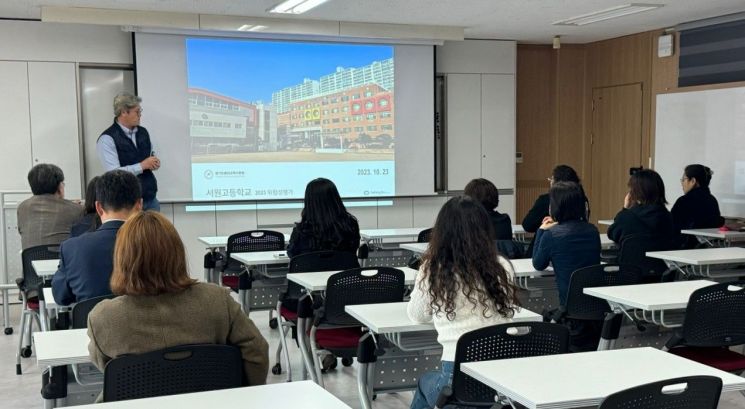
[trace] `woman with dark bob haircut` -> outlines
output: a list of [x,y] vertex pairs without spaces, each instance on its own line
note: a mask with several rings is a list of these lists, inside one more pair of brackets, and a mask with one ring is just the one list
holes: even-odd
[[589,266],[599,264],[601,247],[599,233],[596,227],[585,220],[586,214],[586,201],[584,193],[578,183],[568,182],[557,182],[552,185],[549,193],[550,199],[550,216],[545,218],[536,235],[532,259],[534,268],[538,270],[544,270],[551,264],[554,270],[561,306],[566,304],[567,292],[571,275],[575,270]]
[[670,248],[674,245],[677,234],[674,229],[672,217],[666,207],[665,188],[663,180],[657,172],[649,169],[645,169],[635,172],[630,178],[628,184],[629,191],[624,200],[624,208],[614,217],[614,222],[609,228],[607,233],[609,238],[619,244],[627,237],[633,235],[646,235],[651,242],[655,242],[659,248]]
[[[693,164],[685,167],[683,176],[681,178],[681,185],[684,195],[678,198],[672,208],[671,213],[676,231],[687,229],[718,228],[724,224],[724,220],[721,216],[717,200],[711,193],[709,186],[713,173],[711,169],[699,164]],[[680,243],[682,248],[693,248],[698,244],[694,236],[681,235]]]
[[494,184],[488,180],[483,178],[478,178],[470,181],[465,187],[464,194],[481,203],[487,211],[495,233],[495,240],[512,240],[512,223],[509,215],[500,213],[496,209],[499,204],[499,194],[498,190]]
[[140,354],[171,347],[190,344],[229,344],[239,348],[242,356],[245,382],[249,385],[265,384],[268,367],[268,344],[254,324],[231,297],[228,289],[205,283],[200,283],[189,277],[184,246],[173,225],[157,211],[136,212],[119,229],[114,250],[113,270],[110,282],[112,292],[119,297],[101,302],[91,311],[88,320],[89,352],[93,363],[102,371],[111,359],[128,354]]
[[442,388],[451,383],[457,341],[462,334],[483,327],[510,322],[519,304],[513,282],[514,273],[510,262],[498,253],[492,239],[493,233],[489,217],[482,204],[467,196],[451,198],[442,208],[437,217],[427,251],[423,255],[422,262],[407,308],[408,315],[415,323],[433,322],[438,335],[438,341],[443,347],[441,370],[422,374],[410,408],[416,409],[433,407]]
[[292,232],[288,247],[288,255],[292,257],[309,252],[325,250],[343,251],[355,253],[359,246],[360,239],[359,226],[356,218],[347,211],[333,182],[324,178],[317,178],[308,183],[305,192],[304,207],[301,213],[301,220],[295,226]]

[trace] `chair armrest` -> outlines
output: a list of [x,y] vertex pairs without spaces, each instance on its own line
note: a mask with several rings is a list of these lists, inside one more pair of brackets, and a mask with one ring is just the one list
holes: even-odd
[[450,385],[446,385],[440,392],[435,405],[435,408],[443,408],[448,402],[453,393],[452,388]]

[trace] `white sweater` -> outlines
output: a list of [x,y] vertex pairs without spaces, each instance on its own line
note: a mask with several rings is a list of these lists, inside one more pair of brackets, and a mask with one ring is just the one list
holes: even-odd
[[[474,305],[461,293],[455,300],[455,316],[453,320],[448,320],[444,311],[436,314],[430,306],[431,299],[428,292],[429,286],[428,282],[424,279],[425,275],[421,271],[416,277],[416,282],[411,294],[411,298],[407,306],[407,312],[410,319],[418,323],[433,322],[438,335],[438,341],[443,347],[442,361],[454,361],[457,341],[462,334],[487,326],[511,322],[512,318],[504,318],[492,309],[486,311],[487,319],[483,313],[483,307],[477,306],[473,309]],[[500,256],[498,260],[508,273],[511,279],[514,277],[514,271],[509,261]],[[427,267],[423,264],[422,269]]]

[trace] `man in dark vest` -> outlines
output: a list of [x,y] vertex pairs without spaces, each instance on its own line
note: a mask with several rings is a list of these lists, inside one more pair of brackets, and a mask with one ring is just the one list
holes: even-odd
[[142,190],[143,210],[160,210],[160,204],[156,197],[157,189],[157,180],[152,172],[160,168],[160,160],[156,155],[147,130],[140,125],[141,113],[141,98],[128,93],[123,93],[116,96],[113,103],[115,118],[114,123],[99,136],[97,143],[97,152],[102,164],[106,171],[121,169],[132,173],[138,177]]

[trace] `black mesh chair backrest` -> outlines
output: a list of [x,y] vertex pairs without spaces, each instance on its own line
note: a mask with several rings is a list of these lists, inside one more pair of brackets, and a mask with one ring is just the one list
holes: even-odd
[[537,322],[527,322],[523,323],[509,323],[486,327],[463,334],[457,342],[453,376],[451,403],[456,403],[460,406],[468,406],[474,404],[494,403],[495,391],[482,383],[461,372],[460,363],[560,354],[568,352],[570,336],[569,330],[563,326],[556,324]]
[[625,237],[621,242],[617,260],[618,264],[631,265],[639,267],[647,282],[659,281],[667,267],[663,260],[646,257],[645,253],[652,251],[664,251],[672,249],[671,244],[652,235],[638,234]]
[[400,270],[388,267],[369,267],[352,269],[333,274],[327,281],[326,295],[322,320],[325,323],[335,325],[362,325],[344,311],[346,305],[384,303],[404,301],[405,283],[404,273]]
[[[601,403],[599,409],[717,409],[722,387],[722,378],[711,376],[690,376],[660,381],[642,385],[624,390],[610,395]],[[669,389],[663,390],[666,386]]]
[[632,265],[603,264],[582,268],[572,273],[567,294],[566,309],[566,318],[582,320],[603,320],[606,313],[611,311],[608,302],[600,298],[584,294],[584,288],[629,285],[640,284],[643,275],[640,268]]
[[433,228],[429,228],[419,232],[417,240],[418,243],[428,243],[430,240],[432,233]]
[[228,237],[226,252],[226,259],[224,264],[223,271],[234,268],[241,264],[231,260],[230,256],[232,253],[247,252],[272,251],[278,251],[285,250],[285,246],[284,235],[280,232],[269,230],[252,230],[233,234]]
[[745,344],[745,289],[738,285],[724,283],[705,287],[697,290],[692,293],[689,299],[683,324],[682,334],[685,345],[703,347],[731,346]]
[[32,261],[39,260],[51,260],[60,258],[59,245],[41,245],[27,248],[21,252],[24,284],[23,285],[25,290],[37,290],[44,282],[43,277],[38,276],[32,264]]
[[240,350],[232,345],[188,345],[174,347],[138,355],[127,355],[115,358],[106,365],[104,372],[103,400],[107,402],[230,388],[242,387],[243,363]]
[[[346,270],[349,269],[359,268],[359,261],[354,253],[337,251],[317,251],[303,254],[293,257],[290,260],[288,273],[294,273],[328,271]],[[288,285],[287,297],[297,299],[303,294],[303,287],[289,280]]]
[[96,297],[75,303],[72,309],[72,328],[75,329],[87,328],[87,318],[92,309],[99,303],[104,300],[111,299],[116,296],[112,294]]

